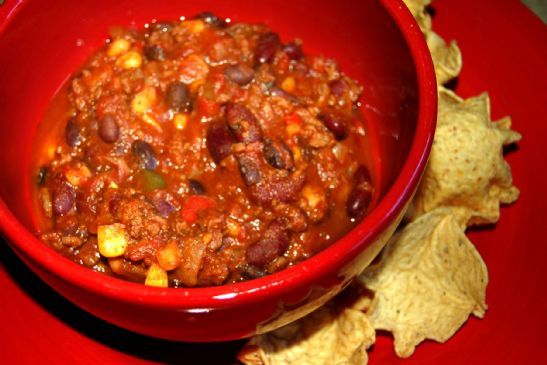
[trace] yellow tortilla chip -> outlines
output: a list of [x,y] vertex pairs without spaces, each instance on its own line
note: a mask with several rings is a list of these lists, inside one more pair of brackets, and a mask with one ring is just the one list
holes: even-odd
[[458,76],[461,71],[462,65],[462,58],[460,50],[455,41],[452,41],[448,44],[436,33],[432,31],[431,17],[425,8],[431,4],[431,0],[403,0],[416,20],[426,39],[427,44],[431,53],[438,84],[442,85],[454,78]]
[[452,336],[467,319],[470,313],[482,318],[487,307],[485,301],[485,292],[488,280],[487,268],[473,245],[466,237],[462,228],[455,219],[450,208],[440,208],[426,214],[408,225],[391,239],[383,252],[379,263],[366,269],[360,278],[364,285],[376,293],[367,314],[375,329],[387,330],[393,333],[396,354],[401,357],[408,357],[413,353],[416,346],[425,339],[443,342]]
[[518,197],[519,191],[512,183],[512,177],[509,165],[503,158],[503,146],[520,140],[521,135],[510,129],[511,123],[508,117],[492,124],[490,117],[490,102],[487,94],[463,100],[450,91],[441,87],[439,91],[439,105],[437,127],[428,166],[409,210],[408,216],[411,220],[438,207],[453,207],[461,225],[477,225],[497,222],[499,218],[499,205],[514,202]]
[[442,85],[456,77],[460,74],[462,66],[462,56],[459,48],[454,40],[447,44],[439,35],[432,31],[430,31],[425,33],[427,44],[431,53],[438,85]]
[[425,33],[431,30],[431,19],[430,15],[426,12],[426,7],[431,4],[431,0],[403,0],[405,4],[408,8],[416,20],[421,30]]
[[335,302],[331,301],[305,317],[279,329],[269,333],[253,337],[238,355],[238,359],[246,365],[362,365],[367,363],[368,359],[366,350],[375,342],[375,333],[374,329],[363,312],[353,307],[340,308]]

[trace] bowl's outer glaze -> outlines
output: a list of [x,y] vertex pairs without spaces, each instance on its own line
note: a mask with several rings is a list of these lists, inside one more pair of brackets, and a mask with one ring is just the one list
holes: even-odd
[[[270,330],[306,314],[336,294],[374,258],[396,227],[416,187],[426,162],[433,136],[436,111],[436,84],[429,54],[420,31],[402,2],[393,0],[337,1],[292,1],[253,2],[245,0],[220,2],[209,0],[188,2],[158,1],[103,1],[53,2],[45,0],[7,2],[0,10],[0,121],[3,131],[0,137],[3,152],[0,156],[0,227],[14,250],[41,278],[74,303],[103,319],[140,333],[173,340],[206,341],[235,339]],[[93,51],[104,43],[110,25],[141,26],[152,19],[172,19],[183,15],[190,16],[206,9],[237,21],[262,22],[279,31],[283,40],[299,37],[304,40],[306,51],[311,54],[324,54],[340,61],[341,69],[364,85],[363,112],[377,129],[382,185],[390,187],[376,209],[350,233],[327,249],[295,267],[263,278],[229,286],[192,289],[164,289],[145,287],[92,272],[69,261],[46,247],[34,237],[29,196],[30,173],[29,162],[32,138],[50,100],[63,83]]]

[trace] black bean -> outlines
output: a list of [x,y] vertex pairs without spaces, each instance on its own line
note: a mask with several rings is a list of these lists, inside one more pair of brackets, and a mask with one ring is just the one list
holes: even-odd
[[253,80],[255,71],[252,68],[245,64],[237,64],[229,66],[225,69],[224,74],[228,79],[239,85],[245,85],[249,83]]
[[154,45],[149,45],[144,47],[144,52],[146,56],[149,60],[162,61],[166,60],[165,59],[165,53],[162,47],[158,45],[152,44]]
[[172,198],[169,193],[164,190],[156,190],[151,194],[150,199],[157,211],[163,218],[168,216],[177,209],[171,202]]
[[342,80],[338,79],[330,82],[329,85],[330,90],[335,96],[340,97],[343,95],[346,89],[346,85]]
[[262,140],[262,133],[258,121],[252,112],[247,107],[242,104],[234,103],[229,103],[226,107],[226,117],[227,123],[238,142],[250,143]]
[[210,12],[202,12],[195,16],[196,19],[200,19],[204,21],[205,23],[221,28],[223,28],[227,26],[227,24],[225,20],[221,18]]
[[113,143],[118,139],[119,135],[119,127],[118,122],[115,115],[110,114],[106,114],[103,118],[99,120],[98,127],[98,133],[102,140],[108,143]]
[[225,122],[221,120],[217,120],[209,123],[206,134],[206,144],[210,154],[214,162],[218,164],[231,153],[231,148],[233,141],[233,137]]
[[355,186],[350,193],[347,200],[346,205],[346,211],[350,217],[357,218],[363,215],[369,206],[372,198],[371,190],[363,188],[359,186]]
[[255,63],[259,64],[266,63],[270,63],[273,59],[280,43],[280,40],[278,34],[273,32],[267,32],[269,33],[262,34],[259,39],[254,53]]
[[332,114],[323,114],[318,117],[323,123],[334,135],[337,140],[341,140],[345,138],[347,134],[345,122],[342,117],[337,116]]
[[36,178],[36,182],[39,186],[43,185],[46,179],[47,172],[47,168],[43,166],[39,168]]
[[202,184],[198,181],[193,179],[189,179],[188,184],[189,182],[189,186],[192,192],[193,193],[197,195],[202,195],[205,193],[205,189]]
[[158,165],[158,161],[156,157],[155,153],[152,147],[149,143],[139,140],[135,140],[132,144],[132,153],[139,159],[139,163],[140,167],[148,170],[152,170],[156,169]]
[[246,253],[246,259],[249,264],[262,268],[266,266],[276,258],[282,255],[288,246],[289,240],[289,236],[285,227],[279,220],[274,220],[265,231],[261,239],[248,247]]
[[370,187],[371,179],[370,174],[368,169],[367,167],[363,165],[359,165],[357,169],[355,171],[353,176],[354,184],[357,185],[369,185]]
[[67,123],[65,128],[66,140],[67,144],[71,147],[75,147],[79,145],[81,140],[80,127],[75,119],[76,118],[71,118]]
[[73,207],[75,202],[76,195],[74,189],[66,183],[60,186],[55,190],[53,198],[53,212],[57,215],[63,215],[70,211]]
[[240,155],[238,158],[240,172],[244,181],[247,186],[256,184],[262,180],[259,165],[254,157],[245,155]]
[[286,44],[283,48],[283,50],[291,60],[298,60],[302,58],[303,54],[301,45],[297,43],[293,42]]
[[263,147],[264,158],[269,164],[275,168],[280,169],[291,169],[294,165],[293,161],[292,156],[288,148],[281,142],[275,142],[267,141]]
[[167,89],[165,98],[169,108],[175,111],[182,111],[186,112],[190,111],[192,106],[192,102],[188,88],[184,83],[176,81],[170,84]]

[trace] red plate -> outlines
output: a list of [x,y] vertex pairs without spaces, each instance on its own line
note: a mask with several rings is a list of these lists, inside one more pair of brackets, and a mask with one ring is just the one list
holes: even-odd
[[[488,311],[484,320],[472,319],[446,344],[427,342],[419,346],[409,360],[396,360],[389,336],[380,335],[370,355],[370,364],[390,363],[413,364],[544,364],[544,333],[547,328],[547,297],[545,291],[547,256],[547,241],[543,232],[547,224],[545,209],[547,205],[547,165],[545,160],[547,101],[547,73],[545,65],[547,58],[547,27],[518,1],[437,0],[434,5],[436,13],[433,24],[436,31],[447,39],[457,39],[463,54],[464,66],[456,91],[465,98],[488,90],[492,100],[492,118],[496,119],[506,115],[512,116],[514,128],[525,136],[519,146],[508,151],[507,158],[512,167],[516,184],[521,190],[521,198],[512,206],[503,208],[500,222],[495,226],[472,231],[468,234],[480,251],[489,269],[490,281],[487,292]],[[0,364],[68,363],[73,364],[120,364],[169,363],[232,364],[242,342],[217,344],[177,344],[136,335],[103,322],[77,308],[55,293],[32,274],[4,244],[0,244]]]

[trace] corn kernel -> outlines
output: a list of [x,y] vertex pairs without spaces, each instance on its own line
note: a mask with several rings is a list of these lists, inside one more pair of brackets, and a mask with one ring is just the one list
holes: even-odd
[[299,147],[295,146],[295,147],[291,149],[292,155],[293,153],[293,158],[295,162],[300,162],[302,159],[302,155],[301,150]]
[[174,125],[176,129],[181,130],[185,128],[188,121],[188,114],[178,113],[174,115],[173,120]]
[[139,68],[142,64],[142,57],[140,53],[136,51],[129,51],[118,58],[115,65],[123,69]]
[[156,264],[152,264],[149,268],[146,277],[145,281],[145,285],[151,286],[162,287],[168,287],[168,276],[166,271]]
[[297,124],[291,123],[286,126],[286,132],[289,136],[293,136],[299,133],[301,129],[301,127]]
[[131,107],[133,111],[138,114],[142,114],[147,112],[150,108],[156,104],[157,100],[157,93],[155,87],[146,87],[135,95],[131,103]]
[[182,23],[182,25],[192,33],[198,33],[202,32],[205,28],[205,24],[202,20],[198,19],[194,19],[196,20],[189,20]]
[[90,178],[92,174],[88,167],[85,164],[81,164],[73,168],[69,168],[65,173],[65,178],[74,186],[79,186]]
[[295,89],[295,80],[294,78],[289,76],[290,77],[285,78],[281,84],[281,88],[285,91],[289,93],[293,92]]
[[101,255],[105,257],[115,257],[123,255],[127,249],[128,243],[125,236],[125,226],[120,223],[116,223],[109,225],[104,225],[98,226],[97,231],[98,248]]
[[203,241],[206,245],[210,243],[212,240],[212,235],[211,233],[207,233],[203,235]]
[[227,233],[232,237],[238,237],[241,231],[241,228],[239,224],[235,221],[231,219],[228,219],[226,222]]
[[303,187],[302,191],[302,195],[306,200],[308,204],[308,206],[312,208],[313,209],[317,208],[325,202],[325,197],[321,189],[315,186],[307,185]]
[[110,181],[109,185],[108,186],[109,188],[114,189],[118,189],[119,187],[117,183],[113,181]]
[[156,251],[156,257],[158,261],[159,266],[165,270],[168,271],[172,270],[179,266],[181,259],[181,254],[178,245],[176,241],[170,241],[164,246]]
[[149,114],[145,114],[143,115],[142,116],[142,120],[147,124],[154,128],[159,132],[162,132],[162,128],[158,121],[151,115]]
[[115,57],[120,55],[130,50],[131,44],[128,40],[124,39],[117,39],[111,43],[107,51],[107,55],[110,57]]

